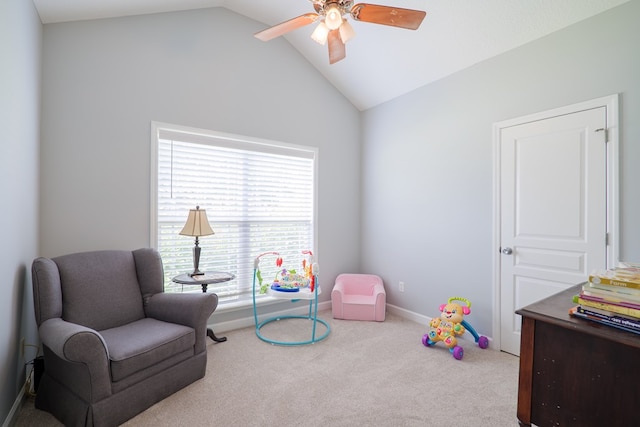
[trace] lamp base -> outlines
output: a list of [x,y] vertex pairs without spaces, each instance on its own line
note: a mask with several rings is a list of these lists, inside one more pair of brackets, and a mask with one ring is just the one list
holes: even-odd
[[199,265],[201,249],[198,245],[198,237],[196,237],[196,240],[195,245],[193,248],[193,255],[194,269],[193,273],[190,273],[189,276],[191,277],[204,275],[205,273],[200,271],[199,269]]

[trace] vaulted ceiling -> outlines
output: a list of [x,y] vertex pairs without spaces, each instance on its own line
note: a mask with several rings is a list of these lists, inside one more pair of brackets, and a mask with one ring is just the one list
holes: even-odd
[[[415,31],[362,22],[351,22],[357,36],[346,44],[347,58],[330,66],[326,46],[322,46],[309,39],[315,25],[307,25],[283,37],[360,110],[365,110],[489,58],[539,38],[626,2],[630,0],[537,0],[533,1],[493,0],[374,0],[375,4],[427,11],[427,15],[419,29]],[[265,24],[265,28],[315,10],[310,0],[95,0],[89,1],[67,0],[32,0],[44,24],[51,23],[214,7],[223,7]]]

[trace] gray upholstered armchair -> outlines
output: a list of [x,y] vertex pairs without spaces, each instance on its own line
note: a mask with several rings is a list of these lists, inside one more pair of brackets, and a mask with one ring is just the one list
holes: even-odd
[[206,338],[207,320],[216,308],[218,300],[216,294],[171,294],[163,292],[163,268],[161,258],[155,250],[146,248],[133,251],[100,251],[72,254],[51,259],[41,258],[34,260],[32,268],[35,314],[44,351],[45,370],[39,385],[35,404],[37,408],[50,412],[67,426],[114,426],[120,424],[196,380],[204,377],[207,359]]

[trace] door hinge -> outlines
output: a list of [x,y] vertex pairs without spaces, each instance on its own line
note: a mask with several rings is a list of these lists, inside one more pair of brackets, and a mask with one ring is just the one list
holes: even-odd
[[598,128],[600,129],[596,129],[595,132],[604,132],[604,141],[605,143],[609,142],[608,133],[608,129],[604,128]]
[[605,233],[605,245],[608,246],[609,246],[609,233]]

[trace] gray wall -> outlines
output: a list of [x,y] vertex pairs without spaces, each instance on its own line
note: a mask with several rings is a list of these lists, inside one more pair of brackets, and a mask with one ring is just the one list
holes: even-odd
[[[640,2],[633,1],[612,10],[462,71],[363,113],[362,240],[362,266],[364,270],[380,273],[387,284],[388,302],[408,310],[428,316],[436,315],[438,306],[452,296],[467,297],[473,304],[471,322],[479,332],[492,336],[493,296],[492,256],[497,249],[492,246],[493,170],[492,123],[620,92],[620,258],[626,260],[640,261],[640,143],[640,51],[638,47]],[[406,282],[405,294],[397,291],[400,280]]]
[[[58,24],[44,25],[42,145],[41,150],[40,240],[42,256],[55,256],[70,252],[108,248],[131,249],[149,245],[150,211],[150,122],[157,121],[292,143],[319,147],[318,259],[322,267],[320,282],[329,285],[340,272],[355,270],[359,267],[359,185],[360,143],[359,112],[282,38],[266,44],[252,37],[263,25],[222,8],[212,8],[192,11]],[[253,315],[246,310],[228,314],[233,317]],[[327,291],[321,295],[321,300],[329,300]]]
[[0,423],[6,419],[25,379],[24,362],[35,358],[35,352],[29,348],[24,359],[20,357],[20,339],[24,337],[27,343],[38,344],[32,305],[30,266],[37,253],[38,213],[38,168],[40,63],[42,30],[39,18],[31,2],[22,0],[1,0],[0,5],[0,55],[2,62],[0,69],[0,128],[3,134],[0,144],[0,198],[2,205],[0,212],[0,223],[2,227],[2,248],[0,254],[0,270],[4,274],[0,284],[2,295],[0,299]]

